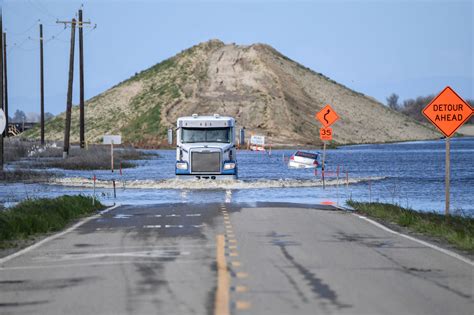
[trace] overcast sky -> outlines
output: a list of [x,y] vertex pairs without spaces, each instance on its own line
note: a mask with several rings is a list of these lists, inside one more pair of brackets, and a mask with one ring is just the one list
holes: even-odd
[[[7,34],[10,114],[19,109],[28,112],[39,112],[39,64],[38,19],[44,24],[45,49],[45,91],[46,111],[56,114],[65,110],[66,98],[70,30],[55,22],[73,18],[80,6],[84,5],[84,18],[97,25],[96,29],[85,30],[85,96],[89,99],[138,72],[195,44],[215,37],[227,43],[248,44],[259,42],[269,44],[290,58],[353,89],[374,97],[383,103],[390,93],[395,92],[403,99],[440,92],[446,85],[450,85],[464,98],[474,98],[473,29],[474,1],[287,1],[179,1],[129,1],[93,0],[89,1],[55,0],[2,0],[4,30]],[[74,102],[78,102],[78,72],[76,67]]]

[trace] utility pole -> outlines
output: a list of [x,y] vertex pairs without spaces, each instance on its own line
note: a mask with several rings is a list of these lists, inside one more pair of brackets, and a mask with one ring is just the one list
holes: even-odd
[[7,49],[6,51],[7,45],[6,34],[4,31],[3,36],[3,40],[4,56],[3,54],[4,60],[4,111],[6,119],[6,122],[5,137],[9,137],[8,128],[8,124],[9,123],[8,116],[8,88],[7,81],[8,83],[7,77],[8,79],[7,72]]
[[85,146],[85,124],[84,91],[84,67],[83,44],[83,12],[81,8],[78,15],[79,21],[78,28],[79,26],[79,54],[80,86],[80,143],[80,147],[82,150]]
[[71,113],[72,105],[73,80],[74,64],[74,58],[75,36],[76,20],[73,18],[71,22],[62,22],[58,21],[57,23],[71,23],[71,36],[70,51],[69,74],[68,82],[67,101],[66,115],[65,128],[64,140],[63,153],[63,159],[67,158],[69,154],[70,142]]
[[39,25],[40,37],[40,109],[41,115],[40,119],[41,129],[41,145],[45,145],[45,138],[44,117],[44,74],[43,53],[43,25],[41,24]]
[[[4,93],[3,82],[3,74],[4,76],[3,67],[3,36],[0,36],[0,109],[4,109],[4,98],[3,91]],[[4,165],[4,137],[5,133],[4,131],[0,137],[0,171],[3,171]],[[3,22],[2,13],[3,15],[1,8],[0,9],[0,34],[3,34]],[[8,130],[8,125],[7,128],[6,130]]]
[[[67,99],[66,122],[64,141],[63,159],[67,157],[69,153],[70,132],[72,100],[72,92],[74,60],[75,29],[77,23],[75,19],[71,21],[56,21],[59,23],[66,25],[71,23],[71,41],[70,64],[69,71],[68,94]],[[78,23],[79,28],[80,60],[80,147],[84,148],[85,143],[84,132],[85,134],[84,121],[84,85],[83,62],[83,28],[84,24],[91,24],[91,21],[85,22],[82,19],[82,10],[79,10],[79,19]]]

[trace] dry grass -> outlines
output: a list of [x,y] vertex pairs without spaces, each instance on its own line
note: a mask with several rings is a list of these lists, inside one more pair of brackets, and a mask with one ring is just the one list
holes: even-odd
[[[0,180],[11,181],[38,180],[47,179],[52,174],[31,170],[31,168],[56,168],[78,170],[87,170],[110,169],[111,159],[109,146],[97,145],[88,146],[88,149],[81,149],[78,147],[71,147],[68,159],[62,159],[63,151],[62,144],[48,143],[43,147],[37,142],[10,138],[5,140],[5,162],[8,163],[16,162],[16,169],[11,171],[5,171],[0,173]],[[150,155],[132,147],[122,148],[119,147],[114,149],[114,162],[115,168],[119,168],[121,163],[123,169],[133,167],[136,165],[128,161],[134,160],[147,159]]]
[[[37,166],[47,168],[57,168],[75,170],[91,170],[110,169],[111,165],[111,156],[110,147],[97,145],[89,147],[87,150],[75,147],[71,148],[69,156],[66,160],[62,158],[62,149],[57,150],[53,149],[46,150],[38,154],[44,159],[41,159],[35,163]],[[149,156],[141,151],[132,148],[119,148],[114,150],[114,167],[119,168],[121,163],[122,168],[126,168],[135,167],[134,163],[128,162],[131,160],[145,159]]]
[[4,160],[7,164],[7,162],[12,162],[20,160],[20,159],[28,157],[30,151],[35,142],[23,141],[18,139],[6,138],[4,140]]
[[7,182],[34,182],[36,183],[41,182],[45,182],[54,177],[54,174],[47,172],[42,172],[33,170],[23,169],[16,169],[14,170],[10,170],[0,171],[0,181]]

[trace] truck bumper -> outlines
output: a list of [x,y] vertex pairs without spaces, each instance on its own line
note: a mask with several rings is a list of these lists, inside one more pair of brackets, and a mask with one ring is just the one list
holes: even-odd
[[[220,172],[222,173],[214,174],[208,174],[192,173],[189,168],[189,166],[188,165],[187,169],[178,169],[176,166],[175,169],[176,178],[185,179],[201,179],[222,180],[237,179],[238,169],[236,165],[235,168],[226,170],[225,169]],[[229,162],[224,162],[224,164],[227,163],[231,163]],[[185,163],[183,162],[176,162],[179,163]],[[231,162],[234,163],[236,162]]]
[[236,174],[227,175],[225,174],[176,174],[176,178],[186,180],[194,180],[198,179],[207,180],[205,179],[212,180],[234,180],[238,178]]

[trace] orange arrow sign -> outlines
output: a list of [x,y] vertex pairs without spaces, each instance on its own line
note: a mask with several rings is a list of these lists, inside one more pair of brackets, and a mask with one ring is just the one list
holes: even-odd
[[339,119],[339,117],[329,104],[328,103],[321,111],[316,114],[316,118],[322,123],[324,127],[328,127],[333,124],[333,123]]
[[460,126],[462,126],[469,119],[473,112],[473,110],[468,103],[463,100],[455,91],[448,86],[424,108],[422,112],[425,117],[433,124],[447,137],[452,136]]

